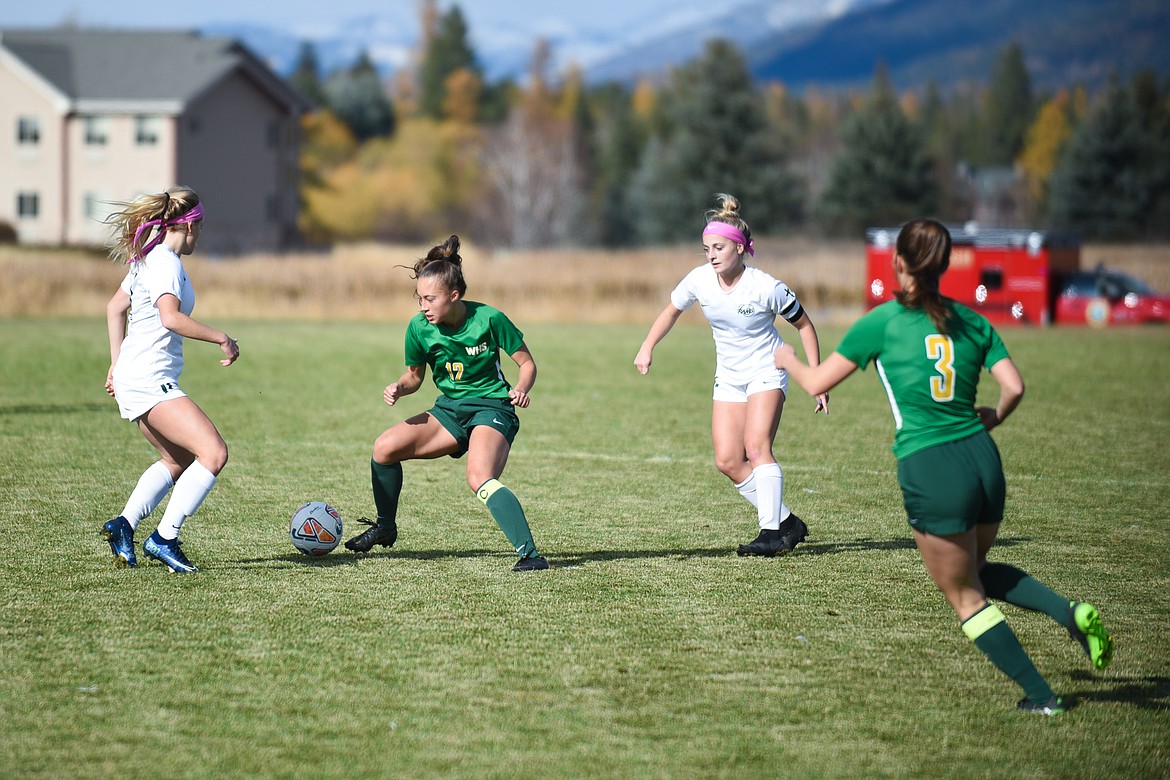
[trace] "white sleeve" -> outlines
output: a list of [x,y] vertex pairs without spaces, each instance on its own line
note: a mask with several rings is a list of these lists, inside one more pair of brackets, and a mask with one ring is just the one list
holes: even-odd
[[698,299],[697,293],[693,281],[694,272],[692,271],[680,282],[672,292],[670,296],[671,304],[677,309],[681,311],[687,311]]
[[795,295],[787,285],[777,280],[773,288],[770,303],[773,307],[773,311],[791,324],[795,324],[804,314],[802,307]]
[[182,303],[182,264],[175,256],[168,252],[157,253],[153,251],[144,262],[150,261],[142,270],[144,286],[149,293],[151,303],[156,306],[159,298],[163,295],[169,293],[173,295]]

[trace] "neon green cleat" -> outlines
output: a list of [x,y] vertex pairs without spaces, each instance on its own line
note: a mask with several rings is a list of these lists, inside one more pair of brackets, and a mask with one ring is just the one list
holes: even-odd
[[1070,610],[1072,614],[1072,626],[1068,630],[1071,638],[1080,643],[1094,668],[1100,670],[1107,668],[1112,661],[1113,640],[1101,621],[1095,607],[1087,602],[1070,602]]

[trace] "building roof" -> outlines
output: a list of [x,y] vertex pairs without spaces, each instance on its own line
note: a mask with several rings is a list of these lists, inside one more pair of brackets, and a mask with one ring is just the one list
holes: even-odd
[[177,112],[236,69],[243,69],[279,103],[297,114],[310,109],[309,102],[238,42],[226,37],[204,37],[191,30],[124,30],[100,28],[59,27],[39,29],[0,29],[0,48],[7,50],[78,110],[106,105],[146,105],[170,104]]

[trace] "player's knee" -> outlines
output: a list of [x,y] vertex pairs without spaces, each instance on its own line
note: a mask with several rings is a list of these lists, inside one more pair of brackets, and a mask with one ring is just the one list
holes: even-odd
[[401,460],[398,456],[398,445],[394,437],[387,432],[379,436],[374,443],[372,455],[373,460],[382,464],[387,464]]
[[734,479],[743,466],[743,462],[742,458],[724,458],[717,456],[715,462],[716,467],[721,473],[730,478]]
[[467,483],[470,489],[474,492],[487,482],[496,477],[488,471],[469,469],[466,474]]
[[214,475],[218,475],[227,464],[229,455],[227,445],[221,440],[217,445],[212,447],[206,453],[201,453],[198,459],[205,468]]
[[754,467],[767,463],[776,462],[770,444],[765,444],[755,445],[749,444],[746,448],[746,455],[749,462]]

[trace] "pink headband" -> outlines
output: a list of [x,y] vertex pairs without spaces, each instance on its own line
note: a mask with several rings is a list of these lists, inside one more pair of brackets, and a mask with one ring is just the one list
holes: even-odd
[[734,226],[727,223],[716,221],[712,221],[704,228],[703,235],[712,234],[718,235],[731,240],[745,247],[748,254],[754,257],[754,240],[748,240],[744,233]]
[[174,219],[168,220],[157,219],[145,222],[136,229],[132,246],[137,246],[143,232],[154,226],[160,226],[160,233],[139,250],[134,253],[129,262],[141,261],[147,253],[161,242],[165,236],[166,228],[176,225],[198,221],[204,217],[204,209],[200,202],[187,212]]

